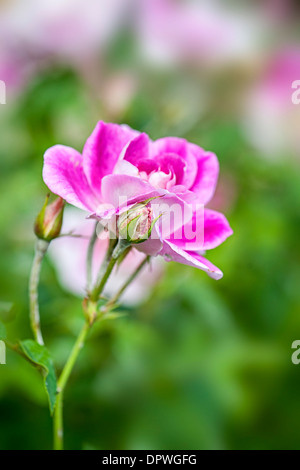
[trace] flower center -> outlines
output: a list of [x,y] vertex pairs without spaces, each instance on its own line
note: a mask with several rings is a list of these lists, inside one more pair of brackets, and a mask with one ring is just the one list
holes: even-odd
[[143,180],[149,182],[153,187],[162,189],[166,189],[168,190],[173,187],[176,183],[176,177],[170,170],[168,174],[164,172],[159,170],[160,171],[153,171],[149,174],[148,174],[144,171],[140,172],[140,175]]

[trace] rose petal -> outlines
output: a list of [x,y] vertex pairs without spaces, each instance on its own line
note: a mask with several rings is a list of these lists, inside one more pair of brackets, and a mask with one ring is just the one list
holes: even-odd
[[173,233],[169,238],[169,241],[175,244],[184,250],[198,251],[201,250],[203,251],[215,248],[224,242],[227,238],[233,234],[233,232],[226,218],[223,214],[212,210],[204,209],[204,207],[199,206],[195,212],[194,212],[192,220],[182,228]]
[[170,242],[166,241],[160,254],[164,257],[166,261],[173,261],[200,269],[204,271],[211,277],[216,280],[223,278],[223,273],[215,266],[205,258],[199,254],[195,252],[190,252],[182,250],[181,248]]
[[102,195],[104,202],[112,205],[116,208],[125,205],[143,201],[151,197],[159,196],[161,193],[153,188],[152,186],[137,177],[126,175],[108,175],[103,178],[101,189]]
[[160,217],[157,223],[159,230],[160,235],[163,240],[169,238],[171,234],[178,230],[190,221],[192,217],[192,206],[181,199],[175,195],[170,194],[165,191],[164,195],[150,202],[153,209],[153,214],[154,218]]
[[99,202],[89,186],[83,170],[82,161],[82,157],[77,151],[72,148],[60,145],[56,145],[46,151],[44,157],[43,178],[46,184],[52,192],[58,195],[64,199],[69,203],[84,210],[95,210]]
[[139,174],[138,170],[134,165],[129,162],[125,160],[119,160],[116,165],[114,169],[113,174],[120,174],[134,176],[139,176]]
[[86,143],[83,150],[83,167],[89,183],[96,194],[100,196],[101,185],[101,181],[104,176],[113,173],[114,168],[120,157],[123,150],[129,142],[135,138],[138,133],[126,126],[121,126],[114,124],[107,124],[101,121],[100,121]]
[[181,181],[176,183],[183,184],[188,190],[192,186],[195,180],[197,173],[197,160],[194,153],[192,144],[190,144],[184,139],[172,137],[163,138],[151,143],[150,148],[150,156],[155,159],[159,156],[163,156],[165,154],[171,154],[179,156],[186,164],[183,177]]
[[224,242],[227,238],[233,234],[233,231],[230,226],[225,216],[221,213],[211,210],[206,209],[204,212],[204,244],[203,249],[206,250],[212,249],[218,246]]
[[146,133],[142,133],[137,137],[129,143],[124,153],[124,160],[129,162],[136,167],[139,168],[139,162],[149,158],[149,144],[150,140]]
[[186,166],[185,162],[181,156],[174,154],[166,153],[157,158],[158,164],[159,162],[159,167],[164,173],[174,175],[175,177],[176,185],[181,185],[186,186],[182,184],[185,180],[185,176]]
[[139,244],[135,245],[135,248],[139,251],[144,253],[147,255],[152,256],[156,256],[161,250],[163,246],[163,244],[160,238],[159,232],[156,226],[156,224],[153,228],[149,239]]
[[198,197],[199,202],[205,204],[210,201],[215,191],[217,183],[219,171],[219,165],[217,157],[214,153],[208,152],[193,144],[189,144],[189,148],[193,153],[197,160],[198,164],[197,176],[193,185],[190,190],[196,193]]

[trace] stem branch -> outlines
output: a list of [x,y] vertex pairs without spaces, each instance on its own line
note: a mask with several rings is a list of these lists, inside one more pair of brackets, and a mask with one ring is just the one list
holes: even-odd
[[97,230],[98,220],[95,224],[94,230],[91,238],[89,244],[87,254],[87,286],[88,292],[91,288],[92,282],[92,269],[93,265],[92,263],[94,250],[95,244],[97,240]]
[[149,262],[150,256],[145,256],[147,257],[143,260],[135,271],[129,278],[116,294],[110,299],[104,308],[106,310],[107,310],[113,306],[120,298],[124,292],[135,279],[147,263]]
[[[86,300],[86,304],[84,308],[87,315],[86,321],[78,336],[68,359],[58,380],[57,387],[57,400],[54,415],[54,450],[63,450],[64,433],[63,430],[63,403],[64,391],[81,350],[85,343],[89,331],[92,327],[97,315],[96,307],[98,299],[101,294],[110,275],[117,261],[128,248],[128,243],[121,239],[117,244],[114,239],[110,244],[105,262],[100,272],[100,278],[94,289]],[[148,255],[135,272],[118,293],[116,297],[109,302],[110,308],[124,291],[138,274],[149,259]]]
[[54,428],[54,450],[63,450],[64,433],[63,430],[63,401],[64,391],[74,366],[82,348],[83,348],[88,332],[91,326],[87,321],[84,325],[78,336],[70,355],[64,368],[59,378],[57,385],[57,399],[54,414],[54,420],[53,424]]
[[84,345],[90,326],[91,325],[86,321],[78,336],[70,355],[60,376],[57,385],[57,391],[59,394],[64,391],[66,385],[79,354]]
[[41,330],[39,309],[38,298],[38,288],[41,266],[44,257],[47,251],[49,244],[50,243],[40,239],[37,239],[36,243],[35,252],[34,258],[30,275],[29,287],[30,311],[30,322],[32,331],[35,339],[39,344],[43,345],[44,343],[42,334]]
[[103,273],[100,269],[100,278],[97,282],[96,285],[90,295],[90,301],[97,301],[102,292],[115,265],[118,259],[124,252],[124,251],[128,249],[129,245],[127,241],[120,239],[116,246],[114,240],[111,241],[108,253],[108,256],[105,261],[104,266],[105,272]]
[[54,450],[63,450],[64,445],[63,444],[63,393],[59,393],[57,397],[56,405],[53,419],[54,425]]

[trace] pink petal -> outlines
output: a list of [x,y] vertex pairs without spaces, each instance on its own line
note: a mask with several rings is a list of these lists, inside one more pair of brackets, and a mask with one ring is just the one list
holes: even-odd
[[170,191],[185,202],[188,203],[192,204],[197,202],[197,197],[194,193],[190,191],[185,189],[184,186],[180,185],[178,186],[176,185],[170,189]]
[[157,223],[160,235],[162,239],[169,239],[170,235],[178,230],[190,221],[192,217],[192,206],[181,199],[175,195],[168,193],[165,190],[165,194],[161,197],[151,201],[151,206],[153,210],[154,217],[160,217]]
[[104,202],[110,204],[116,208],[124,205],[142,201],[152,197],[160,195],[160,193],[147,183],[137,177],[126,175],[117,175],[109,175],[104,177],[102,181],[101,191]]
[[100,121],[86,143],[83,150],[83,167],[89,183],[96,194],[100,196],[101,182],[102,178],[107,175],[113,173],[114,168],[127,144],[137,136],[137,132],[126,126],[121,126],[114,124],[107,124],[101,121]]
[[174,261],[186,265],[190,266],[195,267],[204,271],[211,277],[216,280],[223,278],[223,273],[215,266],[202,256],[195,252],[191,252],[185,251],[179,247],[174,244],[169,242],[165,242],[163,248],[162,252],[159,253],[164,257],[166,261]]
[[125,160],[119,160],[115,166],[113,174],[117,174],[134,176],[138,177],[139,176],[139,172],[137,168],[132,164],[129,162]]
[[183,180],[178,184],[182,184],[187,188],[185,189],[190,189],[194,182],[197,174],[197,160],[193,149],[194,145],[189,143],[184,139],[173,137],[166,137],[168,138],[163,138],[151,143],[150,148],[150,156],[155,159],[159,156],[162,156],[166,154],[173,154],[183,158],[181,159],[187,163],[185,168]]
[[60,196],[69,203],[81,209],[90,211],[95,209],[99,203],[93,192],[89,186],[85,175],[83,171],[82,162],[82,157],[77,151],[72,148],[60,145],[56,145],[46,151],[44,157],[43,178],[46,184],[52,192]]
[[150,238],[144,242],[138,244],[134,246],[137,250],[150,256],[156,256],[161,250],[163,246],[163,244],[160,238],[155,226],[154,226],[153,230],[152,230]]
[[160,169],[166,174],[170,173],[176,177],[176,185],[182,185],[185,187],[184,183],[186,180],[186,171],[187,171],[185,162],[181,156],[173,154],[168,153],[156,158],[158,159]]
[[149,158],[149,145],[150,139],[144,132],[137,137],[129,143],[124,154],[124,159],[132,164],[138,168],[141,161]]
[[196,193],[198,197],[199,202],[206,204],[212,197],[214,193],[217,184],[219,169],[219,165],[218,160],[215,154],[208,152],[193,144],[189,144],[190,148],[197,160],[198,166],[197,175],[194,183],[190,190]]
[[151,173],[151,172],[159,169],[167,174],[170,172],[176,176],[176,180],[178,184],[181,184],[184,174],[185,162],[181,155],[165,151],[156,155],[152,154],[152,158],[149,157],[149,144],[152,145],[152,153],[154,143],[150,142],[149,138],[146,134],[142,134],[130,142],[125,152],[124,159],[137,167],[141,171],[146,171],[146,173]]
[[211,210],[206,209],[204,213],[204,244],[203,249],[206,250],[212,249],[218,246],[224,242],[227,238],[233,234],[233,231],[230,226],[225,216],[218,212]]
[[234,233],[233,232],[225,216],[218,212],[202,208],[199,206],[195,212],[194,212],[192,220],[181,229],[175,232],[169,237],[169,241],[175,244],[184,250],[199,251],[212,249],[218,246]]

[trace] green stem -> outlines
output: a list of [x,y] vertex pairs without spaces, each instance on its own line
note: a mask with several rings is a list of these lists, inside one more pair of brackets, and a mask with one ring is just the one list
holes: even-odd
[[146,256],[146,257],[140,264],[136,270],[129,278],[125,283],[120,289],[105,306],[105,310],[109,310],[109,308],[113,307],[113,305],[117,302],[124,292],[135,279],[147,263],[149,262],[150,256]]
[[116,247],[116,242],[114,241],[110,243],[110,244],[106,260],[110,259],[108,263],[105,263],[106,269],[99,282],[89,296],[85,310],[87,314],[87,318],[85,323],[77,338],[74,346],[57,383],[57,401],[54,413],[54,418],[53,422],[54,430],[54,450],[63,450],[63,442],[64,438],[63,425],[63,398],[65,389],[80,352],[84,345],[89,331],[93,325],[96,318],[95,310],[97,301],[118,259],[128,247],[128,243],[120,240]]
[[58,394],[64,391],[66,385],[79,354],[84,345],[86,337],[90,328],[90,324],[86,321],[78,336],[70,355],[60,376],[58,381],[57,388]]
[[92,325],[87,322],[86,321],[78,336],[70,355],[60,376],[57,385],[57,400],[54,415],[54,450],[63,450],[63,399],[64,391],[75,364],[82,348],[83,348],[88,332]]
[[63,450],[64,446],[63,433],[63,393],[59,393],[57,397],[56,405],[53,419],[54,421],[54,450]]
[[113,239],[110,239],[108,249],[104,260],[100,268],[96,282],[96,286],[97,285],[101,282],[101,280],[106,271],[110,260],[112,256],[114,250],[117,244],[117,240]]
[[45,255],[49,246],[49,242],[39,239],[37,239],[34,258],[30,275],[29,287],[30,313],[30,322],[32,331],[35,339],[39,344],[43,345],[44,343],[41,330],[39,309],[38,296],[38,287],[42,262]]
[[97,228],[98,222],[96,222],[95,225],[94,230],[89,243],[87,255],[87,286],[88,292],[91,288],[92,282],[92,266],[93,256],[95,244],[97,240]]
[[103,275],[101,271],[100,273],[101,276],[92,292],[91,291],[90,298],[91,301],[97,301],[102,292],[111,273],[118,259],[124,252],[124,251],[128,249],[129,245],[127,241],[120,239],[115,247],[109,260],[105,265],[105,271]]
[[92,292],[91,295],[91,299],[92,301],[96,301],[99,297],[102,292],[105,285],[117,261],[117,259],[112,257],[111,260],[110,260],[105,273],[102,278],[100,282]]

